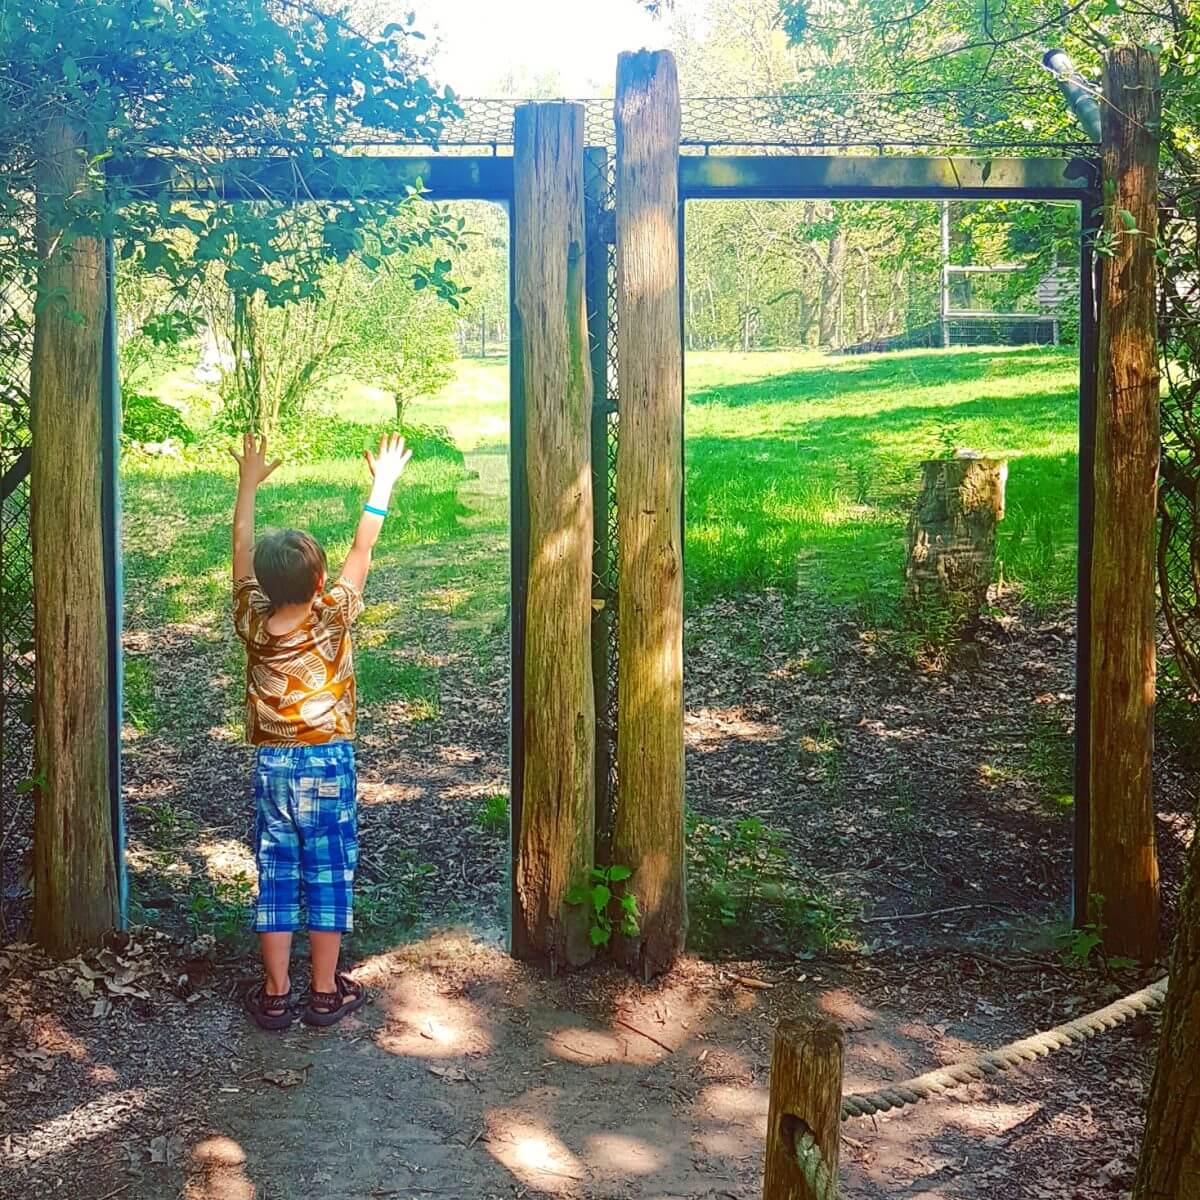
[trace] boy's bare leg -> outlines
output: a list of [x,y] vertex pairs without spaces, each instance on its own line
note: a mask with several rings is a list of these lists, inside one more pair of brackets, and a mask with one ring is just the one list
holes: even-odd
[[340,952],[342,933],[326,931],[310,931],[309,935],[312,971],[312,988],[313,992],[334,993],[337,989],[335,977]]
[[266,984],[265,991],[268,996],[285,996],[290,990],[290,975],[289,970],[291,946],[293,937],[292,932],[264,932],[259,934],[260,948],[266,975]]

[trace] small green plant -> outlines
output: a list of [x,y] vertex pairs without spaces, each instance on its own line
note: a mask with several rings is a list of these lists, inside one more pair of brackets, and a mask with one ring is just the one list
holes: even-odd
[[803,952],[828,946],[847,935],[847,914],[843,906],[800,886],[788,876],[789,858],[779,832],[755,817],[730,822],[688,817],[690,942],[701,951]]
[[168,800],[161,800],[154,803],[141,803],[133,805],[131,811],[146,823],[146,839],[154,849],[170,849],[199,832],[199,825],[191,814],[177,808]]
[[1082,969],[1092,964],[1094,957],[1100,957],[1106,967],[1117,964],[1108,962],[1103,951],[1105,928],[1103,915],[1104,897],[1096,892],[1089,895],[1089,911],[1095,914],[1094,920],[1077,927],[1065,930],[1058,936],[1063,962],[1071,968]]
[[427,914],[430,906],[429,883],[437,873],[437,867],[431,863],[418,861],[411,851],[393,850],[373,864],[379,881],[366,880],[356,885],[354,899],[355,941],[361,948],[374,948],[384,945],[416,927]]
[[587,906],[590,915],[589,940],[594,947],[606,946],[610,941],[614,930],[614,915],[621,933],[628,937],[636,937],[640,930],[638,921],[640,914],[636,896],[630,892],[617,896],[613,886],[629,879],[632,874],[630,867],[619,865],[592,868],[588,882],[577,885],[568,892],[565,898],[566,904],[574,906]]
[[475,810],[474,819],[476,825],[485,831],[498,833],[507,830],[509,823],[509,808],[507,795],[497,794],[489,797]]
[[1081,927],[1068,930],[1060,935],[1061,953],[1063,961],[1069,966],[1076,968],[1086,967],[1091,961],[1093,954],[1100,946],[1103,940],[1101,928],[1092,922]]
[[230,879],[202,880],[193,885],[187,908],[187,920],[194,936],[206,933],[211,934],[218,943],[229,945],[238,942],[248,929],[253,887],[251,879],[245,875],[238,875]]

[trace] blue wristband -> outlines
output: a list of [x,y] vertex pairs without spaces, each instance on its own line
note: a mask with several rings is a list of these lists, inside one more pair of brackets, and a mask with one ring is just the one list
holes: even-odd
[[364,507],[364,512],[379,516],[379,517],[384,518],[388,515],[388,510],[379,508],[367,503]]

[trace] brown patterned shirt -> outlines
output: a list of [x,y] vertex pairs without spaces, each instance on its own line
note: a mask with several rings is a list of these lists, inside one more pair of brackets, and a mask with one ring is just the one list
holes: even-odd
[[364,609],[361,593],[343,577],[313,605],[311,612],[299,626],[284,634],[271,634],[267,628],[271,604],[253,577],[235,581],[233,594],[234,626],[247,651],[246,728],[248,741],[254,745],[321,744],[355,737],[355,680],[350,627]]

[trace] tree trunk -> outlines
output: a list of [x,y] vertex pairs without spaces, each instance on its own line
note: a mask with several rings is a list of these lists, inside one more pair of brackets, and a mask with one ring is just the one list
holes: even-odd
[[1200,836],[1193,837],[1188,875],[1180,903],[1176,938],[1170,965],[1170,977],[1140,1159],[1133,1200],[1200,1200],[1200,1073],[1195,1065],[1200,1062]]
[[616,99],[617,173],[616,205],[620,431],[618,498],[620,569],[619,605],[618,798],[613,844],[613,863],[634,869],[630,886],[641,908],[639,936],[617,939],[617,958],[647,978],[669,968],[683,947],[686,931],[684,852],[684,770],[682,668],[682,356],[680,330],[677,159],[681,117],[675,62],[669,52],[620,55]]
[[534,103],[516,110],[514,164],[515,192],[514,314],[519,324],[526,416],[526,458],[529,504],[529,562],[525,656],[524,781],[521,823],[516,835],[514,945],[518,952],[558,963],[581,964],[591,956],[586,907],[565,905],[566,894],[576,883],[586,883],[593,863],[595,725],[591,654],[593,521],[590,440],[592,393],[584,294],[583,107],[575,104]]
[[978,618],[994,574],[997,523],[1003,518],[1007,466],[1004,462],[961,454],[953,459],[931,460],[922,464],[922,486],[908,527],[905,578],[908,598],[917,605],[932,603],[951,607],[969,623]]
[[1159,68],[1155,55],[1140,49],[1122,46],[1106,55],[1103,157],[1104,231],[1112,250],[1101,259],[1095,477],[1095,543],[1092,573],[1092,640],[1091,653],[1089,919],[1102,928],[1106,952],[1150,962],[1159,950],[1159,881],[1155,842],[1152,763],[1155,686],[1155,535],[1157,470],[1160,452],[1159,385],[1155,304],[1155,241],[1157,230],[1157,131],[1160,112]]
[[34,841],[34,934],[50,953],[65,957],[93,944],[118,922],[108,751],[108,655],[102,542],[100,371],[106,289],[102,243],[89,237],[67,242],[61,234],[71,200],[86,196],[89,185],[81,137],[66,122],[53,117],[45,129],[37,180],[37,241],[41,263],[30,380],[32,443],[31,480],[36,652],[35,703],[37,794]]
[[840,340],[840,315],[844,286],[843,273],[846,237],[840,226],[835,231],[829,243],[821,289],[819,331],[820,344],[822,348],[836,347]]
[[795,1140],[798,1130],[812,1134],[830,1174],[836,1179],[839,1159],[844,1042],[841,1029],[826,1017],[810,1016],[804,1020],[783,1020],[776,1030],[771,1068],[766,1158],[764,1174],[763,1200],[820,1200],[820,1194],[809,1188],[795,1155]]

